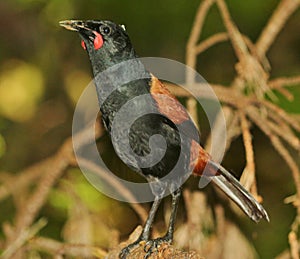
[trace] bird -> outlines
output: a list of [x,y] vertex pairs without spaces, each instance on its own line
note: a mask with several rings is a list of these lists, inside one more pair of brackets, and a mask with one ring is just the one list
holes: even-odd
[[[155,198],[141,234],[137,240],[120,251],[119,258],[124,259],[130,254],[132,250],[144,243],[145,258],[149,257],[163,242],[172,243],[177,211],[182,191],[182,184],[190,174],[208,178],[239,206],[244,213],[254,222],[258,222],[262,219],[269,221],[269,216],[264,208],[240,183],[233,175],[220,164],[214,161],[210,155],[201,145],[199,139],[199,131],[184,107],[160,80],[147,70],[139,59],[124,26],[108,20],[65,20],[58,23],[66,29],[77,32],[81,39],[81,45],[88,54],[94,77],[97,95],[103,123],[111,139],[117,134],[118,140],[113,145],[116,153],[129,167],[141,175],[148,181],[153,184],[151,189]],[[167,190],[172,195],[172,208],[168,228],[164,236],[154,239],[149,237],[156,212]],[[130,103],[130,111],[137,111],[149,109],[149,113],[140,117],[133,122],[127,136],[124,135],[123,124],[114,125],[118,112],[126,103]],[[152,150],[151,139],[156,134],[163,136],[165,145],[164,153],[160,161],[150,161],[149,167],[141,166],[141,162],[136,157],[147,157]],[[177,164],[178,159],[180,165],[173,176],[166,181],[164,180]],[[122,83],[120,78],[134,78],[137,69],[140,77],[130,81]],[[128,141],[132,152],[124,152],[124,146]],[[160,144],[153,152],[161,154]],[[100,76],[111,70],[112,76]]]

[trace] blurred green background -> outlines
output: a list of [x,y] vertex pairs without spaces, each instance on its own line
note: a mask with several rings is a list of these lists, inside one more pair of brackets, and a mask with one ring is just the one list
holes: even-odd
[[[91,79],[91,70],[87,55],[81,48],[79,37],[59,27],[58,21],[68,19],[108,19],[125,25],[137,52],[141,56],[163,57],[173,59],[181,62],[185,62],[185,47],[200,0],[179,1],[97,0],[84,1],[80,0],[11,0],[0,1],[0,170],[13,173],[54,153],[66,138],[71,135],[71,126],[74,107],[81,92]],[[264,198],[264,205],[270,213],[271,224],[264,223],[256,225],[246,220],[241,220],[245,233],[255,244],[261,258],[272,258],[288,246],[287,235],[295,214],[293,207],[283,203],[283,199],[295,192],[290,172],[282,159],[272,148],[267,138],[255,128],[253,129],[259,191]],[[300,35],[299,30],[300,14],[299,9],[287,23],[267,55],[272,67],[271,78],[300,75]],[[279,1],[271,0],[261,0],[245,1],[231,0],[227,3],[233,19],[241,31],[255,41]],[[217,45],[199,56],[197,68],[200,73],[208,82],[227,84],[231,82],[235,73],[233,65],[236,60],[231,45],[227,42]],[[119,208],[133,214],[126,204],[120,204],[98,193],[82,177],[79,170],[73,169],[68,172],[68,177],[73,179],[74,189],[91,208],[104,213]],[[66,217],[69,200],[60,192],[54,190],[48,204],[42,213],[50,220],[44,234],[60,239],[61,228]],[[245,161],[242,142],[239,137],[233,144],[225,158],[224,164],[236,172],[241,172]],[[224,30],[217,8],[213,7],[206,22],[203,34],[204,38],[216,32]],[[292,87],[295,99],[292,103],[279,96],[278,104],[288,111],[300,114],[300,86]],[[137,222],[124,224],[118,217],[119,213],[111,216],[110,224],[128,234],[132,231]],[[14,212],[12,203],[8,200],[0,204],[0,221],[11,219]],[[104,138],[103,145],[109,145],[108,140]]]

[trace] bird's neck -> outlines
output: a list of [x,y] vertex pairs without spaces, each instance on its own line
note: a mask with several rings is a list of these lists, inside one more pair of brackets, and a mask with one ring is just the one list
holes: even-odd
[[151,75],[138,58],[133,58],[131,59],[123,60],[110,66],[103,70],[101,66],[98,66],[96,60],[92,61],[93,70],[99,106],[102,113],[102,117],[108,129],[108,131],[115,115],[121,108],[126,103],[133,98],[142,95],[149,94],[150,90],[149,83],[151,79]]
[[[137,80],[144,79],[148,82],[148,81],[151,76],[142,63],[138,58],[128,58],[115,63],[108,66],[99,65],[97,60],[91,60],[93,71],[100,107],[103,101],[114,91],[120,88],[125,85],[129,85],[133,82]],[[137,88],[136,91],[136,96],[145,93],[142,88],[140,94]]]
[[121,52],[116,52],[114,53],[105,49],[96,50],[91,47],[88,47],[87,52],[88,50],[88,55],[91,63],[94,76],[95,77],[100,73],[105,73],[106,71],[112,67],[116,66],[121,63],[126,61],[135,59],[138,60],[138,57],[135,52],[133,48],[127,51]]

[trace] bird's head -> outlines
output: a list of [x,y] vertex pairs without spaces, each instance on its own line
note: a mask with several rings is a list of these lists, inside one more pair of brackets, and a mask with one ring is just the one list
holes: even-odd
[[135,58],[136,56],[128,35],[127,34],[123,25],[118,25],[113,22],[105,20],[88,20],[84,21],[80,20],[67,20],[65,21],[61,21],[60,25],[69,30],[78,32],[82,40],[81,44],[83,48],[87,51],[91,61],[93,69],[94,75],[120,62],[131,59]]

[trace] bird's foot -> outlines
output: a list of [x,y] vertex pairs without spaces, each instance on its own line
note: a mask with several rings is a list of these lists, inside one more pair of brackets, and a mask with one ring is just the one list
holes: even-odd
[[133,250],[138,247],[146,244],[146,241],[140,238],[139,239],[132,243],[122,249],[119,255],[119,258],[122,259],[126,259],[127,257],[131,252]]
[[119,255],[119,258],[122,259],[126,259],[133,250],[138,247],[144,245],[144,250],[145,254],[144,259],[148,259],[150,255],[156,252],[158,252],[157,251],[161,244],[166,243],[171,244],[173,239],[168,236],[164,236],[159,238],[146,241],[142,239],[138,239],[138,240],[122,249]]
[[155,252],[157,252],[158,249],[161,244],[166,243],[171,244],[173,239],[168,236],[163,236],[165,237],[159,237],[161,238],[154,239],[147,241],[145,245],[144,250],[146,254],[144,257],[144,259],[150,258],[148,257]]

